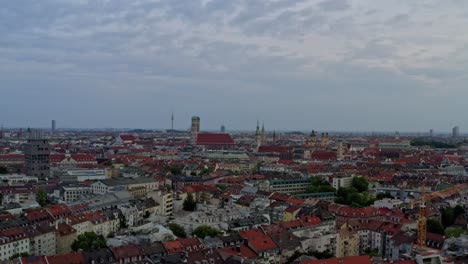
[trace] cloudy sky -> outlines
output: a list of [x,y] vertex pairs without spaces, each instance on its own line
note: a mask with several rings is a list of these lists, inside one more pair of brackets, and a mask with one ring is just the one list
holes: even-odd
[[51,119],[56,119],[59,127],[119,127],[170,128],[170,114],[174,111],[176,128],[188,128],[191,115],[199,115],[204,129],[217,129],[223,123],[229,129],[254,129],[257,119],[264,121],[266,129],[365,131],[426,131],[432,128],[438,131],[447,131],[455,125],[468,129],[468,0],[172,0],[16,0],[2,2],[0,8],[0,123],[8,127],[49,127]]

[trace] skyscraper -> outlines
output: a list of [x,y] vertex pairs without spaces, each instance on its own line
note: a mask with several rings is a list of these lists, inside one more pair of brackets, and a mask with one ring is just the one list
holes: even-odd
[[50,148],[48,140],[42,138],[40,131],[32,131],[29,136],[27,143],[24,145],[25,163],[25,169],[26,175],[38,177],[40,179],[44,179],[50,176],[50,166],[49,162],[50,154]]
[[52,134],[55,134],[56,126],[56,122],[57,121],[53,120],[51,122],[51,130]]
[[433,129],[430,129],[429,134],[430,137],[433,137]]
[[220,129],[221,133],[225,133],[226,131],[226,129],[224,125],[222,125]]
[[459,126],[455,126],[454,128],[453,126],[452,133],[452,137],[459,137],[460,135],[460,131]]

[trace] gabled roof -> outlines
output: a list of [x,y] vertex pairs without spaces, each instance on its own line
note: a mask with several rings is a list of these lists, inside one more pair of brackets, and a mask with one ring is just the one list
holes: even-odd
[[72,264],[84,264],[85,260],[82,254],[83,253],[68,253],[59,255],[52,256],[48,256],[46,257],[47,261],[48,264],[61,264],[65,263]]
[[234,145],[235,143],[234,141],[229,134],[221,133],[199,133],[197,137],[197,145]]
[[111,250],[113,253],[116,260],[120,260],[126,258],[136,257],[141,256],[141,252],[139,247],[135,245],[125,245],[127,246],[122,246],[111,248]]
[[232,246],[219,249],[218,250],[220,253],[228,255],[245,257],[246,258],[256,258],[257,256],[255,252],[250,249],[250,248],[243,244],[241,244],[237,246]]
[[248,231],[240,232],[240,236],[248,240],[249,244],[256,253],[260,252],[277,249],[277,246],[271,237],[267,235],[260,229],[253,229]]

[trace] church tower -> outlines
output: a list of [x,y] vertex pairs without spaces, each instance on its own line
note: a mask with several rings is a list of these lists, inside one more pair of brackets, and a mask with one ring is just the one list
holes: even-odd
[[321,140],[321,146],[325,147],[329,145],[330,142],[329,135],[328,133],[322,133]]
[[259,121],[257,119],[257,124],[255,136],[256,146],[258,150],[258,147],[260,147],[262,142],[260,129],[259,125]]
[[265,145],[266,143],[266,138],[264,124],[262,124],[261,137],[261,145]]
[[307,141],[307,146],[310,147],[315,147],[317,142],[317,136],[315,131],[313,129],[310,135],[309,134],[309,139]]

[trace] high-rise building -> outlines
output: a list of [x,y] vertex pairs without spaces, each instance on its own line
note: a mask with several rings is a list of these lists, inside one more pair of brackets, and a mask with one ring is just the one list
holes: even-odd
[[32,131],[29,136],[27,143],[24,145],[25,165],[25,169],[26,175],[38,177],[40,179],[44,179],[50,177],[50,166],[49,162],[50,154],[50,147],[47,139],[43,139],[40,131]]
[[226,129],[224,125],[222,125],[220,129],[221,133],[225,133],[226,131]]
[[52,134],[55,134],[56,126],[56,122],[57,121],[53,120],[51,122],[51,130]]
[[459,126],[455,126],[454,128],[453,126],[452,133],[452,137],[459,137],[460,135],[460,131]]
[[191,132],[191,142],[192,144],[196,144],[199,132],[200,132],[200,117],[196,116],[194,116],[192,117]]
[[434,132],[433,129],[430,129],[429,134],[430,137],[433,137],[434,133],[432,132]]

